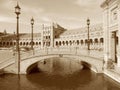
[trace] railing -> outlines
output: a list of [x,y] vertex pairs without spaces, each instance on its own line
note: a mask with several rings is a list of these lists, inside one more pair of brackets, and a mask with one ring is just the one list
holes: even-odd
[[[47,55],[60,54],[60,55],[63,54],[80,55],[88,56],[98,58],[103,58],[103,51],[95,50],[88,50],[90,51],[81,48],[79,47],[57,47],[55,48],[50,48],[36,49],[31,51],[21,52],[20,57],[21,57],[21,61],[25,59],[34,57],[39,56]],[[15,56],[14,56],[10,58],[6,60],[5,60],[2,62],[0,62],[0,69],[1,69],[15,62]]]

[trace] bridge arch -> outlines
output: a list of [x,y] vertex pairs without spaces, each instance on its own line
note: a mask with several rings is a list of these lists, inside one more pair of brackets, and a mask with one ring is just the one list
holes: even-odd
[[[36,62],[27,67],[26,72],[26,74],[30,74],[30,73],[39,71],[38,66],[38,62],[42,61],[40,60],[41,61],[36,61]],[[82,65],[83,69],[87,69],[85,68],[90,69],[91,69],[92,65],[89,63],[85,61],[77,60],[77,64],[79,62],[80,65]],[[42,60],[43,63],[46,64],[46,61]],[[47,58],[48,60],[52,58]],[[76,58],[71,58],[74,59]],[[59,58],[61,58],[60,56]],[[69,58],[68,56],[67,58]],[[45,60],[46,60],[46,59],[45,58]]]
[[38,62],[34,63],[27,68],[26,73],[29,74],[32,72],[34,72],[38,71],[37,63]]
[[86,68],[90,69],[91,68],[91,64],[87,63],[89,62],[81,61],[81,65],[83,65],[83,69]]
[[36,65],[35,67],[36,63],[40,61],[43,62],[44,59],[47,59],[57,57],[71,58],[77,60],[78,60],[83,64],[81,65],[85,65],[84,66],[89,68],[97,73],[101,73],[102,72],[102,68],[103,64],[102,66],[102,61],[97,60],[99,61],[96,63],[95,58],[91,58],[91,60],[89,56],[87,59],[87,57],[75,55],[64,55],[60,54],[62,55],[45,55],[41,57],[42,56],[39,56],[31,58],[26,59],[21,62],[21,69],[20,73],[23,74],[31,73],[30,72],[31,69],[36,67]]

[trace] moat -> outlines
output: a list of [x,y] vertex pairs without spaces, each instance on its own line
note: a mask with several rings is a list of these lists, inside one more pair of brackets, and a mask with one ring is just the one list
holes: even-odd
[[76,60],[74,60],[67,58],[51,58],[53,59],[45,60],[42,62],[38,62],[38,69],[34,68],[33,69],[30,74],[26,75],[20,75],[20,78],[18,78],[18,75],[10,74],[1,75],[0,78],[0,90],[120,90],[120,85],[117,83],[113,81],[113,80],[102,74],[97,74],[89,69],[90,68],[83,68],[85,67],[81,65],[80,61]]

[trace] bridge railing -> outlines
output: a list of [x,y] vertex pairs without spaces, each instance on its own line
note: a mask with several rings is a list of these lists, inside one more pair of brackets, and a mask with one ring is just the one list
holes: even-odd
[[[86,49],[85,49],[78,47],[58,47],[54,48],[47,48],[37,49],[25,52],[21,52],[20,56],[21,58],[21,60],[34,57],[38,56],[42,55],[41,56],[45,55],[56,54],[65,54],[80,55],[89,56],[99,58],[103,58],[103,51],[95,50],[89,50],[89,51]],[[7,65],[15,62],[15,55],[14,57],[7,59],[9,60],[4,60],[4,62],[1,62],[0,65],[0,69],[5,66]]]
[[91,56],[92,57],[103,58],[103,51],[95,50],[90,50],[88,51],[87,49],[83,49],[79,47],[57,47],[55,48],[48,48],[38,49],[34,51],[35,53],[33,54],[38,55],[42,55],[55,54],[69,54],[80,55]]

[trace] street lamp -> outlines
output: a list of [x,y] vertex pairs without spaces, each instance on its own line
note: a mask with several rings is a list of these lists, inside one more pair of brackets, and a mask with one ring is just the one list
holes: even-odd
[[88,50],[90,50],[90,44],[89,35],[89,31],[90,19],[88,17],[87,22],[87,24],[88,28],[87,26],[88,30]]
[[16,31],[17,29],[16,34],[16,48],[17,62],[18,74],[20,74],[20,55],[19,42],[19,17],[21,8],[19,6],[17,2],[17,6],[15,8],[15,12],[17,16],[16,19],[17,17],[17,26]]
[[32,27],[31,36],[31,48],[33,51],[33,31],[34,19],[32,17],[31,22],[31,29]]

